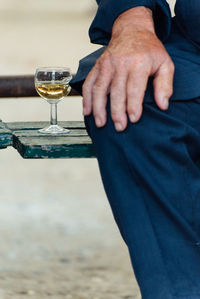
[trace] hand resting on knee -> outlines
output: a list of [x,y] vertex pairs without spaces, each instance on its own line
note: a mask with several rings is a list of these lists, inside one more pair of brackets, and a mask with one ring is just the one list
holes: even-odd
[[101,127],[105,125],[107,116],[106,111],[107,96],[110,92],[111,116],[117,131],[123,131],[127,125],[127,113],[131,122],[137,122],[140,118],[142,114],[142,105],[149,76],[154,76],[153,84],[155,101],[159,108],[164,110],[168,109],[169,99],[173,92],[174,63],[165,48],[163,44],[158,38],[155,32],[154,23],[151,9],[143,6],[139,6],[128,10],[122,13],[115,21],[112,30],[112,37],[107,47],[88,75],[83,85],[83,115],[94,114],[96,126]]

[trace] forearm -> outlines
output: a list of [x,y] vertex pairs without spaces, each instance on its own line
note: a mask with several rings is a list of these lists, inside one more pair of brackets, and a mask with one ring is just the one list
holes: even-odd
[[125,33],[126,32],[130,32],[130,34],[133,30],[139,30],[143,29],[151,31],[153,33],[155,33],[154,22],[152,12],[152,10],[144,6],[139,6],[130,9],[126,11],[120,15],[118,17],[115,21],[113,25],[112,32],[112,37],[116,35]]

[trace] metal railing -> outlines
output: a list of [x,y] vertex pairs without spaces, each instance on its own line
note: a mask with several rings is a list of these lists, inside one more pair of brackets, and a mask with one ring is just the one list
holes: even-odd
[[[19,75],[17,76],[0,76],[0,98],[11,97],[34,97],[39,96],[36,91],[35,89],[34,82],[34,76],[32,75]],[[70,96],[79,96],[80,94],[76,91],[72,89],[69,95]]]

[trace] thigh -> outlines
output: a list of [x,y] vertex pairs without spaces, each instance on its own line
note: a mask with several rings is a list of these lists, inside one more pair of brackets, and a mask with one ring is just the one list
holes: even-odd
[[[108,97],[107,110],[107,124],[101,128],[96,127],[93,115],[85,117],[85,124],[94,145],[105,190],[123,237],[129,248],[133,264],[136,269],[136,274],[141,286],[147,276],[156,269],[166,268],[174,295],[186,296],[200,294],[199,276],[200,272],[200,251],[198,246],[200,239],[200,173],[197,163],[200,156],[200,98],[184,101],[171,101],[167,111],[160,110],[155,103],[144,103],[142,118],[136,123],[128,123],[127,129],[120,133],[116,131],[110,115],[110,101]],[[153,263],[149,260],[153,257]],[[143,266],[147,263],[147,269]],[[155,286],[159,284],[156,280]]]
[[[197,165],[200,155],[200,97],[186,101],[171,101],[167,111],[160,110],[155,103],[144,103],[142,118],[136,123],[128,122],[127,128],[122,132],[116,132],[110,113],[110,100],[108,97],[107,108],[107,122],[105,126],[100,128],[96,127],[93,115],[84,117],[87,130],[93,142],[97,154],[97,158],[104,168],[108,168],[112,163],[119,162],[124,155],[128,161],[129,166],[132,170],[135,181],[142,180],[145,187],[151,188],[151,192],[159,193],[166,192],[174,207],[179,210],[190,224],[199,229],[198,224],[200,220],[198,213],[191,204],[192,199],[198,204],[200,175],[199,169]],[[185,200],[182,197],[181,201],[172,201],[175,193],[178,199],[178,193],[184,190],[188,196]],[[155,185],[156,190],[153,190],[153,181],[162,182],[158,185]],[[187,198],[190,197],[190,202]]]

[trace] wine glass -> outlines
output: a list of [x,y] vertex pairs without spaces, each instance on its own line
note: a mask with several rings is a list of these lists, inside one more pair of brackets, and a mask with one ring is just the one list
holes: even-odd
[[37,93],[49,103],[51,104],[51,118],[50,125],[37,131],[46,134],[51,134],[56,135],[69,133],[71,131],[62,127],[57,124],[57,104],[66,96],[70,93],[71,88],[68,82],[72,79],[72,75],[70,69],[65,67],[41,67],[36,69],[35,76],[35,86]]

